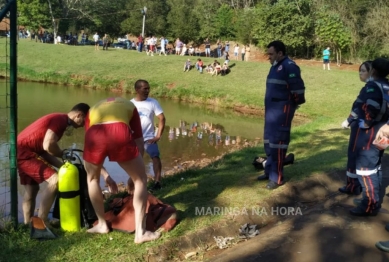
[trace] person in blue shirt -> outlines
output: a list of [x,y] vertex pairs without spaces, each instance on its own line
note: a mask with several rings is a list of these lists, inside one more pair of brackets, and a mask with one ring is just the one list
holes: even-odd
[[330,47],[328,47],[324,50],[323,51],[323,69],[324,71],[327,64],[327,69],[330,70],[330,60],[329,62],[330,56]]
[[267,160],[265,166],[265,172],[263,176],[258,177],[258,180],[263,180],[270,179],[266,187],[271,190],[276,188],[284,183],[283,170],[283,164],[290,140],[291,124],[296,110],[301,104],[305,103],[305,86],[301,76],[300,68],[286,55],[286,49],[284,43],[280,41],[273,41],[267,47],[267,53],[271,66],[266,82],[265,107],[264,147],[267,156]]

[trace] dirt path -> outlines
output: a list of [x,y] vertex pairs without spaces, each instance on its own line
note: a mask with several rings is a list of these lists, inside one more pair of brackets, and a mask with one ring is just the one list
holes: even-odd
[[375,262],[389,261],[389,253],[380,252],[375,246],[376,241],[389,240],[389,232],[385,231],[385,224],[389,222],[389,187],[389,173],[385,172],[389,169],[389,156],[384,156],[384,182],[387,196],[383,198],[383,207],[377,217],[364,218],[350,216],[348,211],[353,205],[353,198],[337,193],[337,189],[342,185],[344,176],[338,172],[327,176],[322,174],[313,177],[293,187],[296,194],[294,200],[296,206],[301,206],[303,215],[291,216],[280,218],[276,224],[262,229],[260,234],[250,240],[236,244],[234,247],[223,250],[213,250],[206,253],[203,260],[219,262],[233,261],[292,262],[320,262],[325,261],[338,262],[354,262],[358,261]]

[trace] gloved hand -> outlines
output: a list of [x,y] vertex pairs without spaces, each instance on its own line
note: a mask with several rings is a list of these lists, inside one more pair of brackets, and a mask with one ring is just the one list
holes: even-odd
[[343,121],[341,125],[342,127],[342,128],[346,129],[347,127],[348,129],[350,124],[347,119]]
[[369,127],[367,126],[366,126],[364,121],[365,120],[361,119],[359,121],[359,128],[363,129],[367,129]]

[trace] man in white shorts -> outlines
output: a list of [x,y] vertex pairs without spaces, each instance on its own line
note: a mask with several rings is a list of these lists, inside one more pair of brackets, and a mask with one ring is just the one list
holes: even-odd
[[[145,80],[136,80],[134,87],[136,92],[136,96],[130,101],[136,106],[141,120],[142,130],[144,141],[144,148],[145,150],[152,160],[153,164],[153,168],[155,176],[155,185],[149,190],[154,191],[161,189],[161,173],[162,167],[160,158],[160,154],[157,142],[159,141],[161,137],[165,127],[165,122],[166,120],[162,109],[157,100],[147,97],[149,96],[150,88],[149,83]],[[154,127],[154,119],[155,115],[159,120],[157,132],[155,132]]]

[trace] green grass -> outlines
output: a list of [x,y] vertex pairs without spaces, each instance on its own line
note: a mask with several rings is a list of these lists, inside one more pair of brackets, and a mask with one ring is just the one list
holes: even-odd
[[[181,72],[186,58],[180,56],[152,57],[132,51],[112,49],[108,51],[94,51],[92,46],[80,47],[36,43],[27,40],[19,42],[19,77],[29,80],[79,85],[105,89],[120,88],[131,93],[135,80],[142,78],[150,82],[153,96],[160,96],[213,105],[222,108],[231,108],[238,106],[260,109],[263,105],[265,89],[265,81],[269,68],[269,63],[230,61],[235,64],[230,75],[223,77],[212,77],[206,74],[200,75],[195,69],[187,73]],[[104,236],[89,235],[84,232],[70,234],[59,232],[61,238],[53,241],[39,242],[29,239],[28,228],[23,228],[0,233],[0,261],[141,261],[149,249],[160,246],[220,222],[223,216],[195,216],[195,207],[221,206],[228,207],[253,207],[272,194],[254,179],[258,174],[250,164],[254,156],[263,153],[263,147],[254,148],[246,148],[227,155],[220,160],[202,169],[191,170],[174,176],[164,178],[164,188],[156,196],[178,209],[181,222],[174,230],[166,234],[158,241],[140,246],[133,245],[133,236],[115,232]],[[303,118],[302,124],[294,126],[292,133],[292,140],[289,151],[295,153],[298,163],[285,168],[286,179],[290,181],[297,181],[318,173],[324,174],[345,167],[348,132],[339,128],[341,123],[348,115],[351,105],[363,84],[359,81],[357,72],[339,70],[335,67],[330,71],[323,71],[320,66],[307,66],[301,65],[302,73],[306,86],[306,102],[297,112],[296,122]],[[5,62],[3,59],[0,63],[0,74],[4,74]],[[204,58],[206,65],[213,60]]]

